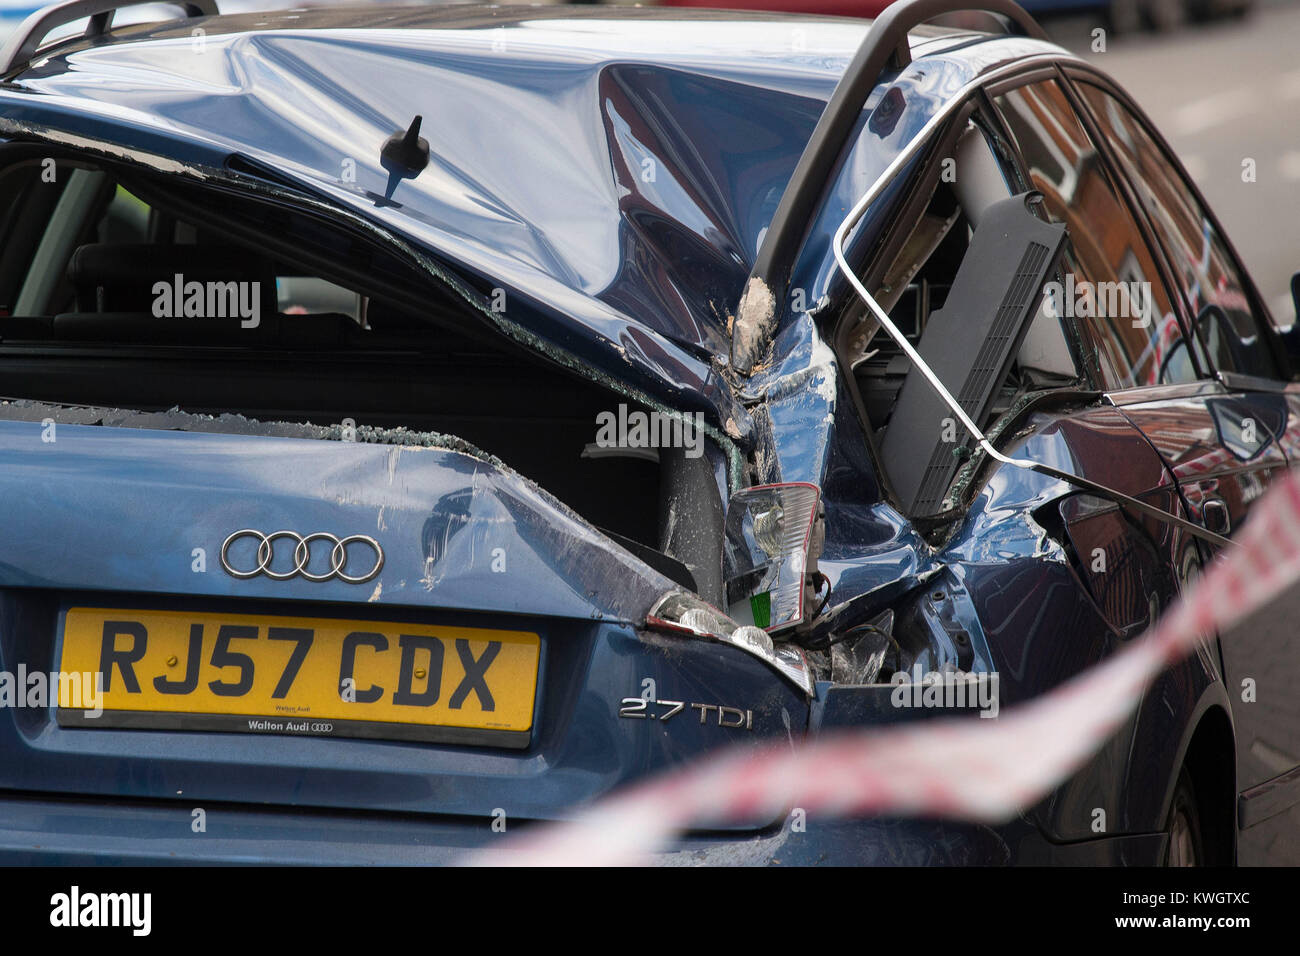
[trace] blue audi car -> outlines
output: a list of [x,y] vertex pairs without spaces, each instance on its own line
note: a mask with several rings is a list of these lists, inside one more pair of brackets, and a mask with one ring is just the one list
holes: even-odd
[[[907,0],[872,21],[697,10],[470,6],[337,8],[221,16],[212,0],[183,0],[171,20],[114,27],[119,0],[72,0],[32,14],[0,53],[0,862],[448,863],[709,752],[949,714],[991,720],[1104,659],[1148,628],[1248,516],[1253,501],[1300,456],[1297,342],[1269,313],[1215,217],[1138,105],[1093,65],[1053,45],[1012,0],[981,0],[1008,23],[1005,34],[926,26],[951,0]],[[1299,594],[1216,636],[1159,680],[1121,731],[1053,794],[1003,826],[787,815],[683,834],[661,857],[672,863],[1153,864],[1300,862],[1300,655],[1291,638]]]

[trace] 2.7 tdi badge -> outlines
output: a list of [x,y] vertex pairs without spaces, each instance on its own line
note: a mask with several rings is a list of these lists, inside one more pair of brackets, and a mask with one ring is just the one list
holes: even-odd
[[669,720],[688,709],[699,711],[699,724],[709,723],[711,713],[716,715],[716,726],[728,728],[752,730],[753,716],[752,710],[738,708],[717,704],[689,703],[682,701],[656,700],[638,697],[631,697],[622,699],[619,714],[621,718]]

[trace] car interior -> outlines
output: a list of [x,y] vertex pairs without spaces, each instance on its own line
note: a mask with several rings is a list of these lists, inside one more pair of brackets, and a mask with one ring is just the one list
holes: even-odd
[[[919,186],[914,224],[876,283],[875,296],[892,321],[923,356],[981,429],[1007,412],[1025,393],[1079,383],[1080,377],[1062,322],[1039,293],[1042,281],[1053,273],[1063,238],[1023,204],[1034,202],[1032,193],[1017,201],[983,130],[968,122],[951,143],[951,166],[938,166],[927,185]],[[934,513],[959,461],[952,453],[968,443],[963,428],[942,426],[951,413],[919,376],[910,378],[911,360],[873,318],[855,302],[842,323],[839,340],[850,354],[854,377],[892,485],[910,514]],[[1030,267],[1020,249],[1051,247],[1050,257]],[[979,232],[981,225],[997,216],[997,235]],[[1007,203],[1020,203],[1018,216]],[[994,343],[1001,352],[985,350]]]
[[[0,169],[0,397],[63,404],[242,415],[260,421],[365,425],[452,434],[496,455],[602,528],[632,544],[659,547],[660,465],[656,454],[586,453],[597,432],[596,414],[616,408],[620,400],[595,384],[518,346],[427,275],[377,243],[296,209],[241,197],[200,195],[201,187],[112,167],[29,159]],[[199,283],[204,295],[194,300],[191,283]]]
[[[969,123],[953,148],[953,174],[938,178],[926,206],[873,294],[913,345],[919,345],[931,316],[942,308],[985,210],[1013,193],[983,132]],[[1061,386],[1079,381],[1079,374],[1060,319],[1050,313],[1044,302],[1028,325],[1008,376],[1000,385],[995,402],[980,426],[985,427],[1008,409],[1018,395],[1029,389]],[[884,434],[911,364],[896,343],[867,315],[851,336],[856,353],[852,368],[874,431]]]

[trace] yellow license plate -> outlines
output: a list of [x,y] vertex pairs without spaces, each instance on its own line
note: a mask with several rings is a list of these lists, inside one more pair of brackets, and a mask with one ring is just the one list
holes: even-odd
[[101,715],[93,700],[73,699],[71,685],[60,689],[58,719],[63,725],[127,727],[385,738],[518,747],[527,746],[532,725],[540,649],[539,635],[528,632],[354,620],[75,607],[65,613],[59,671],[99,675]]

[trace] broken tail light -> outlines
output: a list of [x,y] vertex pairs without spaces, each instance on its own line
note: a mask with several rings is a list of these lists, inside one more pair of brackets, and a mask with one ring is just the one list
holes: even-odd
[[809,575],[815,572],[816,552],[814,534],[820,503],[820,488],[807,482],[757,486],[740,490],[731,497],[726,517],[723,567],[728,613],[735,621],[774,633],[803,623]]
[[814,677],[802,648],[789,644],[777,644],[767,632],[757,626],[741,624],[696,596],[683,591],[672,591],[660,598],[649,612],[645,625],[651,629],[714,640],[733,645],[761,659],[807,694],[813,694]]
[[717,640],[737,647],[763,660],[806,693],[812,695],[814,677],[802,648],[790,643],[774,641],[773,634],[803,624],[809,577],[816,574],[816,558],[821,550],[820,489],[806,482],[755,486],[732,495],[726,517],[723,568],[728,614],[691,593],[676,590],[663,596],[650,611],[645,625],[653,629]]

